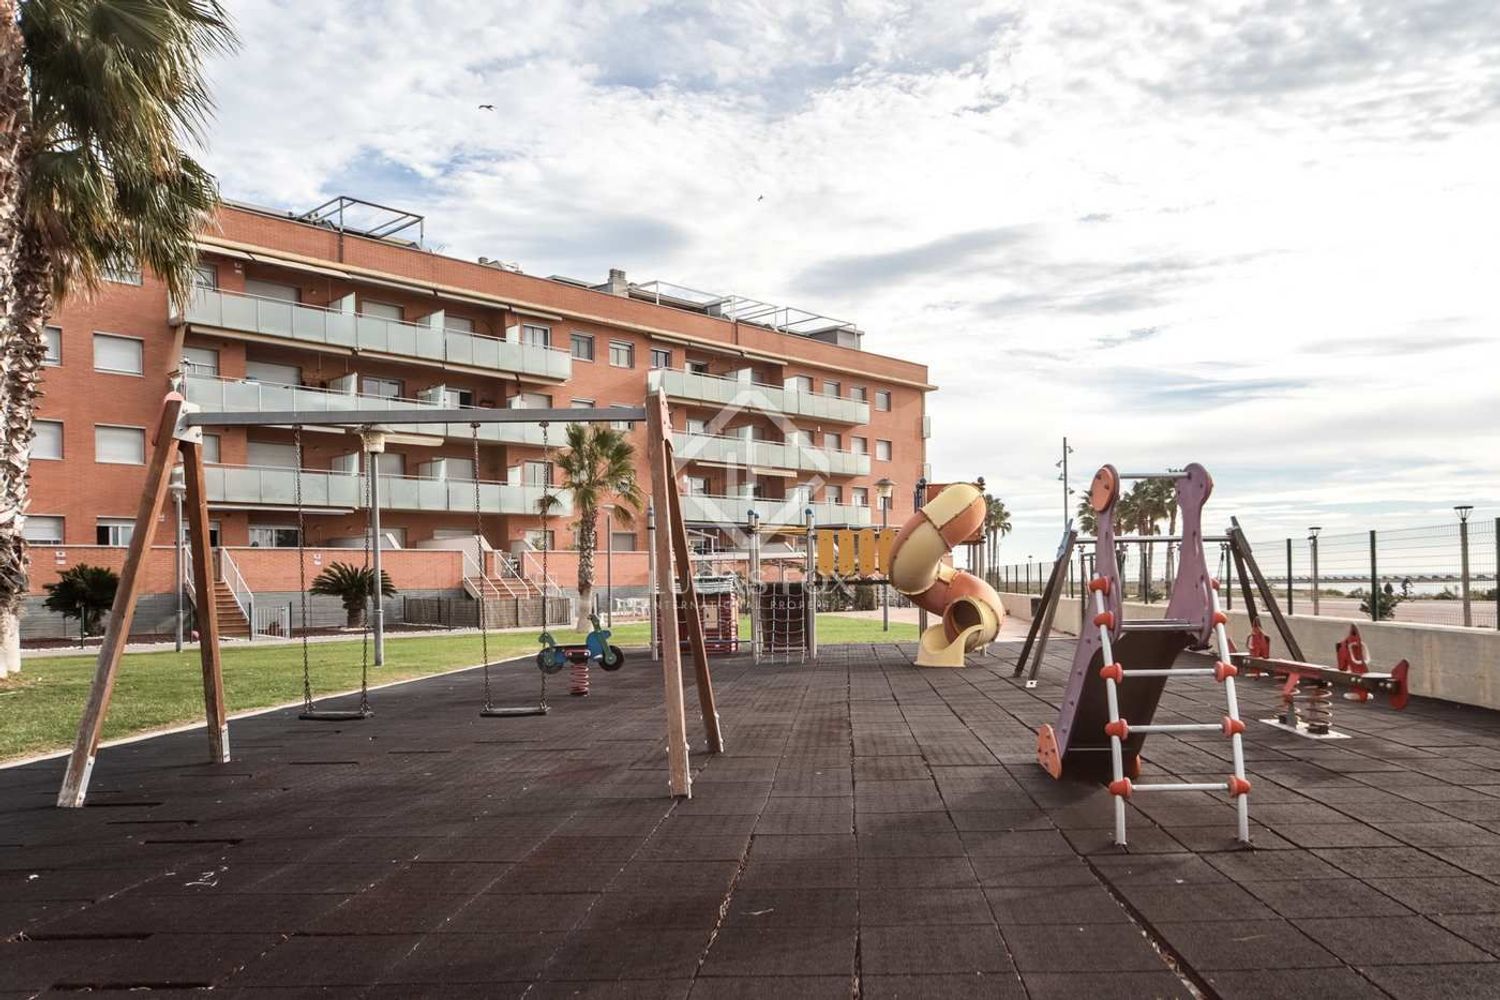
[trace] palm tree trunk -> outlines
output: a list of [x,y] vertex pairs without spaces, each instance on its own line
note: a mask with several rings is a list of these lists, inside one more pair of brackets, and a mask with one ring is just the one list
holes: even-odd
[[578,631],[588,631],[592,627],[589,617],[593,610],[594,559],[596,543],[597,513],[594,509],[580,510],[578,542],[578,577],[579,603],[576,627]]
[[29,499],[28,469],[33,415],[39,393],[40,371],[44,353],[42,326],[47,309],[48,273],[44,257],[23,242],[19,205],[29,169],[25,138],[29,135],[29,97],[15,0],[0,0],[0,678],[19,670],[19,610],[27,588],[28,564],[23,534],[25,510]]

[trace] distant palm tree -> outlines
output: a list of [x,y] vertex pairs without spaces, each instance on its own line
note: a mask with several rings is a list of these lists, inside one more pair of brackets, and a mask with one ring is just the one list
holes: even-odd
[[985,562],[987,572],[995,572],[998,562],[998,554],[1001,540],[1012,531],[1011,515],[1003,502],[990,494],[985,494],[986,513],[984,527],[987,543],[987,556]]
[[590,631],[589,615],[593,612],[598,517],[601,507],[612,500],[616,502],[614,514],[622,524],[629,525],[644,506],[644,494],[636,478],[634,450],[624,433],[602,424],[570,424],[566,429],[567,448],[556,460],[561,476],[560,488],[569,491],[578,520],[577,543],[579,601],[576,628],[580,631]]
[[1093,510],[1089,497],[1085,496],[1079,503],[1076,513],[1077,527],[1080,533],[1089,536],[1096,536],[1098,531],[1098,514]]
[[[346,623],[349,628],[361,627],[365,620],[367,607],[372,596],[374,577],[374,567],[357,567],[351,564],[336,561],[319,573],[310,586],[309,594],[338,597],[346,610]],[[381,570],[381,594],[385,597],[394,596],[397,592],[388,574]]]
[[42,329],[55,304],[67,295],[90,292],[106,274],[149,266],[175,303],[187,300],[197,257],[192,238],[211,216],[218,199],[214,178],[184,151],[183,141],[198,139],[212,107],[201,70],[205,56],[234,45],[233,34],[219,0],[0,0],[0,676],[18,666],[18,610],[27,588],[28,563],[23,538],[24,515],[29,502],[28,459],[45,349]]

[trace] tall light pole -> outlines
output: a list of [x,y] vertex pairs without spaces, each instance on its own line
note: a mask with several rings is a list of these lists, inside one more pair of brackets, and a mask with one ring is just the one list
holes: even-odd
[[[362,443],[366,453],[366,469],[368,488],[368,530],[371,535],[371,555],[373,611],[372,618],[372,660],[375,667],[384,665],[385,642],[380,504],[380,481],[379,456],[385,453],[386,435],[383,431],[368,428],[361,432]],[[545,598],[543,616],[545,621]]]
[[1466,628],[1472,626],[1470,582],[1469,542],[1468,520],[1474,506],[1465,504],[1453,507],[1460,520],[1461,590],[1463,624]]
[[173,467],[170,479],[169,488],[174,502],[175,516],[174,573],[176,603],[175,651],[180,653],[183,649],[185,610],[184,601],[184,528],[183,507],[186,489],[184,467],[180,464]]
[[1071,491],[1069,483],[1069,456],[1074,450],[1069,446],[1067,437],[1065,435],[1062,440],[1062,456],[1060,461],[1055,463],[1055,467],[1062,469],[1057,479],[1063,483],[1063,523],[1065,531],[1071,516]]
[[[888,478],[882,478],[875,483],[878,501],[881,509],[881,532],[883,537],[888,529],[888,520],[890,504],[895,484]],[[882,599],[882,611],[883,631],[889,632],[889,576],[888,567],[882,565],[881,570],[886,579],[881,591]]]
[[1319,612],[1319,585],[1318,536],[1321,530],[1321,526],[1310,526],[1308,538],[1310,546],[1311,578],[1312,594],[1311,598],[1313,615],[1317,616]]

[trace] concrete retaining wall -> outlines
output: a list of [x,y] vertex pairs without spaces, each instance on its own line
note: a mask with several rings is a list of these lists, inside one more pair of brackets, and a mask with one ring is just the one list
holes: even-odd
[[[1375,671],[1387,669],[1403,658],[1411,663],[1409,683],[1413,694],[1492,709],[1500,709],[1500,631],[1433,625],[1294,615],[1287,620],[1309,662],[1336,665],[1335,644],[1346,636],[1351,624],[1359,626]],[[1053,628],[1072,635],[1078,634],[1082,607],[1081,599],[1065,599],[1058,608]],[[1019,619],[1030,620],[1036,595],[1002,593],[1006,611]],[[1125,619],[1149,619],[1165,617],[1166,604],[1124,604]],[[1249,616],[1233,608],[1230,612],[1230,635],[1241,649],[1250,630]],[[1263,617],[1263,626],[1272,637],[1272,656],[1287,656],[1268,616]]]

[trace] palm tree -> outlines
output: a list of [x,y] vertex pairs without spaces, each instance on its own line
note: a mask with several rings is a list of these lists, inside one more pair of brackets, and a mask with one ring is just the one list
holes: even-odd
[[560,488],[570,492],[578,521],[577,537],[579,606],[576,629],[587,632],[591,627],[589,616],[593,612],[594,560],[597,543],[598,513],[604,504],[615,500],[614,516],[627,526],[644,507],[644,495],[635,475],[635,452],[624,433],[602,424],[569,424],[566,429],[566,450],[555,460],[561,474]]
[[1076,513],[1078,531],[1088,536],[1097,536],[1098,528],[1098,515],[1093,509],[1089,498],[1086,494],[1080,501]]
[[998,552],[1001,539],[1010,533],[1012,529],[1011,515],[1003,502],[987,492],[984,496],[986,507],[984,527],[987,540],[987,557],[985,561],[986,571],[991,574],[995,573],[998,563]]
[[22,535],[29,498],[28,457],[44,355],[43,325],[58,301],[70,294],[87,294],[111,271],[148,267],[164,285],[170,299],[181,304],[189,294],[196,257],[192,236],[210,217],[218,199],[215,179],[184,151],[184,142],[200,139],[211,108],[201,67],[206,56],[234,45],[233,32],[218,0],[0,0],[0,665],[0,677],[18,654],[18,610],[27,588],[28,563]]
[[[357,567],[351,564],[335,561],[321,572],[311,583],[309,594],[338,597],[345,608],[347,628],[358,628],[364,623],[367,607],[372,596],[374,573],[373,567]],[[381,575],[381,592],[383,597],[393,597],[397,592],[388,574],[382,568]]]
[[48,595],[43,604],[47,609],[59,613],[65,618],[79,618],[84,635],[98,634],[101,617],[113,604],[119,583],[119,577],[111,568],[80,564],[61,572],[58,581],[43,585]]

